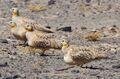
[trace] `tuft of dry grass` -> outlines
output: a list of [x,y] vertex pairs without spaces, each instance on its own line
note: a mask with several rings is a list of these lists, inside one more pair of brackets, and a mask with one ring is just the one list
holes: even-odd
[[88,6],[84,4],[80,4],[79,9],[80,11],[84,13],[85,12],[91,11],[92,7],[91,9],[91,6]]
[[27,4],[27,8],[32,12],[37,12],[46,10],[48,8],[46,6],[42,6],[33,4],[29,4],[28,6]]
[[97,31],[91,31],[82,35],[82,38],[86,39],[90,41],[95,41],[99,40],[100,36],[101,38],[101,33]]

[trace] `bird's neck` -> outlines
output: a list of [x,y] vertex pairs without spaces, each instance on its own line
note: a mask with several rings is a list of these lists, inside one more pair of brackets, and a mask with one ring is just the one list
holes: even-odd
[[28,32],[33,32],[33,30],[28,30]]
[[32,29],[26,29],[26,31],[31,33],[32,32],[36,33],[36,31]]
[[63,45],[62,48],[64,49],[69,47],[69,45],[67,44],[65,45]]
[[69,64],[73,65],[74,63],[74,62],[70,54],[71,53],[66,53],[64,56],[64,61],[68,64]]

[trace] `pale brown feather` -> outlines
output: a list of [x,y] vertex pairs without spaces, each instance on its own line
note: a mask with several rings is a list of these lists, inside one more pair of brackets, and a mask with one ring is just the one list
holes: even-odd
[[[103,59],[105,58],[106,60],[107,56],[104,52],[100,52],[96,49],[92,47],[84,46],[71,45],[67,48],[66,48],[65,52],[64,50],[62,51],[67,53],[64,54],[65,62],[67,62],[69,64],[73,64],[76,65],[74,64],[78,65],[82,65],[94,60]],[[67,59],[65,57],[68,57],[68,62]]]
[[61,48],[61,45],[57,45],[61,43],[58,43],[58,39],[55,39],[52,35],[42,32],[36,31],[32,31],[34,32],[27,32],[26,35],[28,41],[28,45],[32,47],[41,48],[57,48],[55,49],[60,48]]

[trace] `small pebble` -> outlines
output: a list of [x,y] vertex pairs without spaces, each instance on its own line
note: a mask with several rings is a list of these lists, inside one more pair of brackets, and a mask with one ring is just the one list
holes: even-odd
[[48,3],[48,5],[52,5],[55,4],[56,1],[54,0],[49,0]]
[[8,65],[8,63],[6,62],[4,63],[0,63],[0,67],[7,67]]
[[14,79],[20,78],[22,76],[18,75],[14,75],[13,78]]
[[92,1],[90,0],[86,0],[87,3],[90,3]]
[[7,78],[2,78],[5,79],[14,79],[11,77],[5,77]]
[[46,26],[46,28],[51,29],[51,27],[50,26]]
[[58,28],[57,31],[61,30],[62,31],[68,32],[72,32],[71,26],[65,26],[67,27]]
[[116,69],[120,68],[120,64],[116,65],[113,65],[112,68],[116,68]]
[[77,70],[73,70],[70,72],[75,73],[79,73],[81,71]]
[[81,27],[81,30],[86,30],[88,28],[84,27]]
[[0,39],[0,42],[3,43],[7,43],[9,42],[5,39]]
[[44,70],[43,73],[49,73],[51,71],[47,70]]

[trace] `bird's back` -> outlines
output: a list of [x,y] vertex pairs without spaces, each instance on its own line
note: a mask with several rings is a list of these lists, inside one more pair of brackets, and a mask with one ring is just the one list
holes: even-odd
[[99,59],[106,58],[106,55],[102,52],[101,52],[96,49],[92,47],[86,46],[80,46],[72,45],[70,46],[69,46],[68,50],[67,48],[68,51],[66,55],[67,55],[67,54],[71,56],[71,57],[74,62],[70,62],[73,64],[73,63],[79,65],[81,65],[89,62],[95,60]]
[[33,47],[37,47],[40,48],[38,47],[43,48],[59,48],[59,45],[56,44],[58,44],[57,39],[55,39],[52,35],[42,32],[35,31],[33,32],[28,32],[27,31],[26,36],[28,40],[28,44]]

